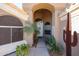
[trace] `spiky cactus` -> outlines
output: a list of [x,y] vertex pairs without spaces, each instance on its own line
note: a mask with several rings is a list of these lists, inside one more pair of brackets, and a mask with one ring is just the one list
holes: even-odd
[[76,46],[78,41],[77,40],[77,32],[75,30],[72,38],[71,31],[70,29],[69,31],[69,27],[70,21],[69,23],[70,19],[70,14],[68,12],[67,17],[67,25],[66,30],[63,31],[63,39],[66,45],[66,56],[71,56],[71,47],[72,47]]

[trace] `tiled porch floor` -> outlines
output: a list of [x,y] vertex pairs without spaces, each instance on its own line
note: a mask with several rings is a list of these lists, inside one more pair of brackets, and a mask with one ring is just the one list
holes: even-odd
[[[41,39],[40,39],[38,43],[36,48],[34,47],[30,48],[30,52],[29,56],[49,56],[49,54],[44,41]],[[14,53],[11,54],[7,56],[16,56],[16,54]]]
[[44,41],[41,39],[40,39],[38,43],[36,48],[34,47],[33,46],[30,50],[30,56],[49,56],[49,54]]

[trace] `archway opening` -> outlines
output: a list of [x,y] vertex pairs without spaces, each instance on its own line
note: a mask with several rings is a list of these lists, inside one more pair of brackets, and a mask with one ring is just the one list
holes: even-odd
[[[49,10],[48,9],[38,9],[38,10],[36,10],[33,15],[33,20],[34,20],[34,22],[37,22],[36,24],[39,29],[39,34],[37,35],[37,37],[39,37],[42,38],[44,41],[47,41],[47,38],[52,35],[52,12]],[[35,40],[35,37],[33,38]],[[39,38],[37,39],[38,40]],[[33,44],[34,44],[34,41]],[[34,36],[36,36],[34,35]]]

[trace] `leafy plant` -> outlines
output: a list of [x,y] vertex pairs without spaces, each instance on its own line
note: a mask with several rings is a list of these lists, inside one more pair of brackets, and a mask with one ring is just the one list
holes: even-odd
[[49,47],[50,52],[51,51],[58,52],[60,51],[60,48],[58,47],[54,36],[50,36],[52,37],[49,37],[47,42]]
[[27,33],[28,34],[32,34],[33,33],[34,34],[33,38],[34,36],[33,44],[31,45],[36,46],[37,45],[38,39],[37,34],[39,34],[40,33],[37,26],[36,22],[32,23],[28,22],[26,22],[26,26],[24,26],[23,31]]
[[39,32],[37,26],[35,22],[34,23],[26,22],[26,27],[25,25],[23,30],[25,30],[23,31],[29,33],[30,34],[34,32],[38,34]]
[[26,44],[22,44],[16,47],[16,55],[19,56],[25,56],[29,54],[29,45]]

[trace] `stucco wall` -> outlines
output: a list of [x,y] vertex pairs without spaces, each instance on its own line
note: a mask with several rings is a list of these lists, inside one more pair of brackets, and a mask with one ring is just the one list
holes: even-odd
[[[24,33],[24,38],[31,47],[33,43],[33,33],[29,34],[25,32]],[[33,23],[33,13],[31,9],[30,8],[27,12],[29,16],[28,19],[29,22]],[[24,27],[26,23],[24,21]]]
[[0,9],[0,16],[5,15],[10,15],[10,14]]
[[60,40],[60,20],[58,16],[59,10],[55,10],[55,26],[54,31],[55,29],[54,34],[54,35],[58,43]]
[[78,35],[78,44],[74,47],[72,47],[72,56],[79,56],[79,32]]
[[61,29],[60,34],[61,32],[60,39],[60,43],[63,45],[64,49],[64,55],[66,55],[66,48],[65,43],[63,39],[63,30],[66,29],[66,25],[67,19],[66,21],[67,17],[68,16],[64,16],[60,18],[60,31]]
[[66,24],[66,18],[68,17],[65,16],[60,18],[59,15],[60,10],[55,10],[55,20],[54,31],[54,35],[58,44],[59,44],[60,46],[61,44],[64,49],[63,52],[64,50],[63,55],[66,55],[66,51],[65,44],[63,40],[63,29],[65,28]]
[[[78,38],[78,42],[76,46],[74,47],[72,47],[72,55],[75,56],[79,56],[79,7],[78,9],[72,12],[71,15],[72,25],[73,23],[72,28],[72,32],[76,31],[77,33]],[[73,34],[72,33],[72,35],[73,35]]]

